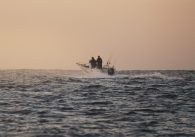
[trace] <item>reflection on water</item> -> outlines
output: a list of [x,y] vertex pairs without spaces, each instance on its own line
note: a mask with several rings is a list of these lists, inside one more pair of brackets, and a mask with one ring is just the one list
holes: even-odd
[[52,136],[57,137],[104,137],[151,136],[183,136],[195,136],[195,71],[121,71],[115,76],[109,76],[93,74],[89,76],[85,75],[78,71],[67,71],[25,70],[2,70],[0,73],[0,136],[16,136],[21,137],[25,136],[40,137]]

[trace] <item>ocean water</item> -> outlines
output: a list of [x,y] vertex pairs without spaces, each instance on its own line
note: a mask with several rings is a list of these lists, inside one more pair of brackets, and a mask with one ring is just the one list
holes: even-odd
[[119,71],[114,77],[96,73],[92,74],[84,74],[80,71],[50,70],[0,70],[0,137],[195,137],[195,71]]

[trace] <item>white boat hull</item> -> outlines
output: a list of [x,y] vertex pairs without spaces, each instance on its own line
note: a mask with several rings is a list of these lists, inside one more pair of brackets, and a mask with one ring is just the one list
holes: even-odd
[[102,73],[110,75],[114,75],[115,74],[115,70],[114,67],[110,67],[107,65],[102,68],[103,69],[98,69],[94,68],[96,69],[91,69],[89,65],[84,64],[80,63],[75,63],[86,73],[93,73],[94,71],[98,72],[97,71]]

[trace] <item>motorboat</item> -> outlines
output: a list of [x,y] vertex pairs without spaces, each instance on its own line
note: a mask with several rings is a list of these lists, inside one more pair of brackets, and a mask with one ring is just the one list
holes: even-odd
[[92,68],[90,64],[80,63],[75,63],[86,73],[91,73],[95,71],[96,71],[109,75],[114,75],[115,73],[115,69],[113,65],[112,67],[108,61],[106,65],[105,65],[100,69],[96,68]]

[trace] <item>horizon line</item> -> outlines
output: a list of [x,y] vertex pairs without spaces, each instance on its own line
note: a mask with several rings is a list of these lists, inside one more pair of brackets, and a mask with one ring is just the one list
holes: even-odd
[[[33,68],[34,69],[26,68],[18,68],[14,69],[10,68],[3,69],[5,68],[1,69],[0,67],[0,71],[9,70],[7,71],[12,70],[25,70],[23,71],[28,70],[41,71],[45,70],[52,71],[83,71],[80,69],[47,69],[43,68],[45,69],[41,68],[35,68],[37,69]],[[118,71],[195,71],[195,69],[115,69]]]

